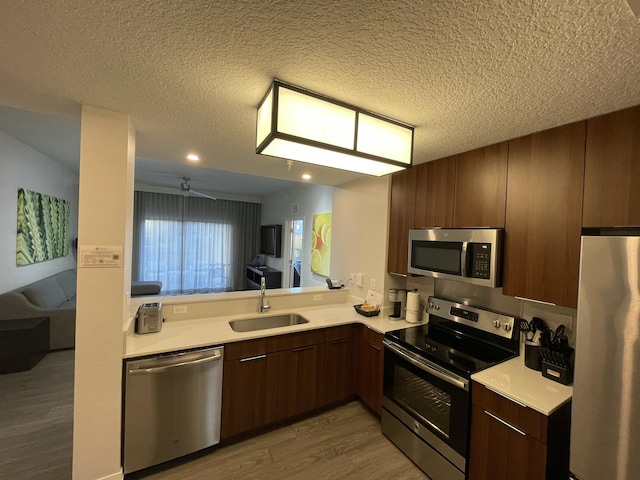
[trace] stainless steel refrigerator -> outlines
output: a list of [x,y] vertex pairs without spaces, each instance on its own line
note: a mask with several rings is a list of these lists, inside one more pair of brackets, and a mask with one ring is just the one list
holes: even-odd
[[576,326],[576,348],[571,435],[571,473],[580,480],[625,480],[640,479],[640,236],[583,236],[582,241],[579,296]]

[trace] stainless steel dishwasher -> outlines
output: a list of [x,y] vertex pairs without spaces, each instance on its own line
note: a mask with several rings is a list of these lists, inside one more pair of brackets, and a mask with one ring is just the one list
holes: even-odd
[[155,356],[151,358],[126,360],[124,365],[125,383],[123,459],[124,473],[136,471],[185,455],[219,443],[220,433],[223,363],[223,347],[219,346]]

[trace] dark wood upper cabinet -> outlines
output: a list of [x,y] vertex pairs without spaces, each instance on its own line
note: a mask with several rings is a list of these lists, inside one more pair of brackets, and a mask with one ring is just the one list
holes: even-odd
[[583,218],[582,225],[586,227],[640,226],[640,105],[631,108],[590,119],[587,123]]
[[456,157],[453,156],[421,164],[416,167],[417,172],[414,228],[425,228],[432,227],[451,228],[453,224],[454,193],[456,178]]
[[453,221],[453,227],[457,228],[480,227],[505,228],[505,213],[507,178],[508,152],[508,142],[501,143],[492,145],[457,155],[457,164],[455,178],[455,191]]
[[416,166],[407,170],[392,174],[391,185],[390,216],[389,227],[388,262],[387,272],[407,276],[408,252],[408,231],[414,227],[415,196],[416,190]]
[[577,304],[585,143],[586,121],[582,121],[509,141],[509,162],[508,166],[503,293],[575,308]]

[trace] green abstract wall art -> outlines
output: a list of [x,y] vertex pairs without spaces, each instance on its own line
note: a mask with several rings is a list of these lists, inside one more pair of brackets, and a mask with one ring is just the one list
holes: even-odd
[[18,189],[17,220],[16,266],[23,266],[69,255],[69,201],[20,188]]

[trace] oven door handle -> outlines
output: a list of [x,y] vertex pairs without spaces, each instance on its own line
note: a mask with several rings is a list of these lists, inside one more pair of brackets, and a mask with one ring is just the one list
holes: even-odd
[[416,358],[412,353],[388,340],[384,338],[383,345],[402,358],[425,372],[430,374],[450,384],[467,391],[469,390],[469,383],[468,381],[443,370],[434,364],[432,364],[426,360]]

